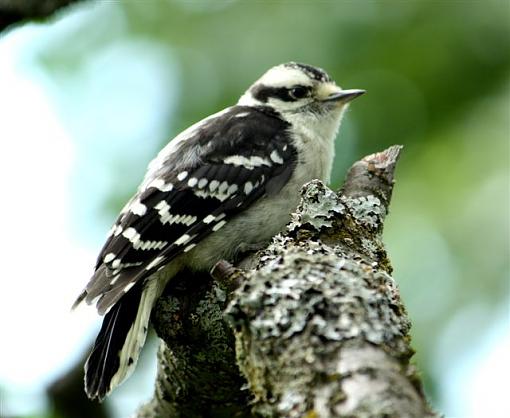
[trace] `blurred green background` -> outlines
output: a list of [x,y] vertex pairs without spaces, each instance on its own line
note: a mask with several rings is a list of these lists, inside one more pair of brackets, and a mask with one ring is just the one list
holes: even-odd
[[[509,276],[510,2],[504,1],[160,1],[83,2],[34,29],[38,39],[22,53],[27,67],[37,68],[37,77],[71,138],[76,151],[69,189],[73,223],[69,226],[78,240],[97,251],[116,214],[141,180],[147,163],[170,138],[194,122],[235,102],[242,92],[269,67],[287,61],[301,61],[325,68],[342,87],[367,89],[367,94],[354,102],[346,116],[337,143],[337,155],[332,185],[338,188],[349,165],[362,156],[398,143],[405,146],[397,171],[397,182],[384,234],[401,292],[412,320],[416,362],[433,405],[449,417],[505,416],[502,389],[509,386],[503,378],[508,371],[508,354],[499,358],[498,347],[509,347]],[[114,416],[124,416],[119,402],[110,408]],[[49,405],[31,415],[51,417]],[[26,28],[19,27],[6,36],[12,36]]]

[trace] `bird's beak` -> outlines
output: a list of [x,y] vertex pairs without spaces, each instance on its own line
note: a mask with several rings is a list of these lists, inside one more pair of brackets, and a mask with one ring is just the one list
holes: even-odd
[[319,87],[317,94],[318,101],[326,103],[333,102],[339,106],[349,102],[355,98],[365,93],[365,90],[355,89],[344,90],[339,87],[334,83],[326,83]]
[[325,102],[336,102],[340,104],[344,104],[349,102],[359,96],[364,94],[366,90],[356,89],[351,89],[347,90],[339,90],[332,92],[322,100]]

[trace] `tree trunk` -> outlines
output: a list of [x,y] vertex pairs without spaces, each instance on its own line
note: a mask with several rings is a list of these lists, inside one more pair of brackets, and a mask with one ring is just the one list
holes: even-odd
[[394,171],[401,147],[394,146],[382,152],[365,157],[351,168],[341,191],[337,194],[315,180],[303,186],[301,202],[285,232],[277,236],[265,250],[241,261],[242,271],[222,260],[213,270],[213,277],[182,275],[173,281],[153,312],[153,323],[162,341],[158,356],[159,366],[154,398],[137,412],[137,418],[162,417],[361,417],[436,417],[425,399],[417,372],[409,362],[413,352],[410,346],[410,323],[391,274],[392,268],[381,240],[383,225],[392,193]]

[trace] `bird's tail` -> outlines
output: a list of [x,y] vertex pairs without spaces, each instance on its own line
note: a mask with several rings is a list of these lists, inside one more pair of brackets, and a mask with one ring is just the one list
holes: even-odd
[[146,339],[151,310],[160,293],[156,280],[150,280],[144,284],[139,283],[123,296],[109,311],[105,316],[99,333],[85,365],[85,391],[90,399],[96,399],[100,401],[116,387],[122,383],[134,370],[141,350]]

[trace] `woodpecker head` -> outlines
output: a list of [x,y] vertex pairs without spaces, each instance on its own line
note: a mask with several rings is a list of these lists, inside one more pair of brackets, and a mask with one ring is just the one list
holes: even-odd
[[248,89],[238,102],[239,105],[256,106],[269,106],[279,113],[286,119],[293,119],[300,116],[311,116],[320,118],[322,116],[339,120],[348,103],[355,98],[361,95],[366,91],[357,89],[345,90],[339,88],[324,70],[305,64],[290,62],[273,67],[269,70]]

